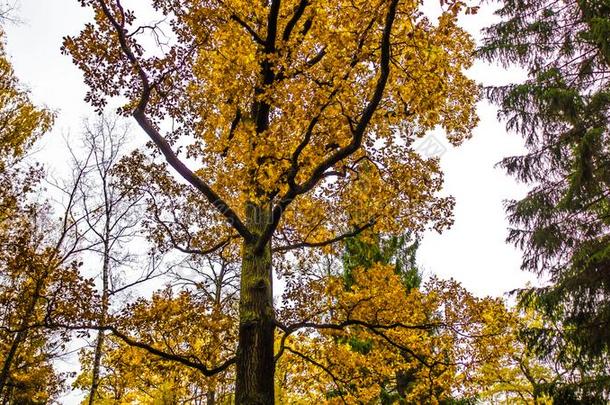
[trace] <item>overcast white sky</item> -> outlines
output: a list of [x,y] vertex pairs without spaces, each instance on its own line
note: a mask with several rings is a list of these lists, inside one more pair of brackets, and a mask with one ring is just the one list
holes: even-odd
[[[419,262],[427,274],[436,274],[444,278],[453,277],[477,295],[501,295],[505,292],[522,286],[534,276],[520,271],[520,253],[504,242],[508,230],[502,202],[508,198],[519,198],[526,190],[493,166],[503,157],[521,152],[522,144],[518,136],[505,133],[503,124],[497,122],[494,108],[482,102],[479,107],[481,122],[471,139],[458,148],[449,148],[441,160],[446,179],[446,193],[456,197],[455,226],[441,235],[431,232],[425,236],[419,255]],[[30,88],[34,100],[57,111],[58,120],[51,134],[47,135],[39,158],[53,165],[61,165],[65,158],[59,153],[63,148],[62,134],[79,132],[83,118],[93,115],[91,107],[83,101],[86,89],[80,72],[72,64],[69,57],[60,54],[60,48],[63,36],[77,33],[90,16],[88,10],[81,8],[77,0],[22,0],[17,14],[23,23],[7,27],[7,48],[18,77]],[[504,82],[519,79],[519,71],[507,72],[497,67],[479,63],[470,72],[472,77],[483,83]],[[484,9],[479,15],[463,17],[464,26],[476,37],[481,28],[493,22],[491,11]],[[437,0],[431,0],[429,7],[433,10],[439,6]],[[134,131],[134,136],[145,137],[140,131]]]

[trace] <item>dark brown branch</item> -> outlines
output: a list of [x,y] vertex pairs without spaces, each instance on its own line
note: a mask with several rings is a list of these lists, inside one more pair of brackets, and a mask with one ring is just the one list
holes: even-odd
[[265,45],[265,41],[259,36],[253,28],[238,16],[234,14],[230,16],[230,18],[244,28],[252,37],[256,43],[263,46]]
[[188,242],[186,246],[182,246],[176,239],[172,231],[168,225],[160,218],[158,210],[153,198],[152,197],[154,207],[152,211],[155,218],[158,224],[162,226],[168,236],[173,247],[177,250],[183,253],[187,254],[203,256],[211,254],[227,245],[236,236],[230,236],[224,239],[216,244],[209,247],[205,249],[200,249],[192,248]]
[[295,27],[298,22],[302,16],[309,2],[308,0],[301,0],[298,5],[292,17],[287,24],[285,28],[282,37],[282,41],[287,42],[290,38],[291,34]]
[[113,327],[108,328],[114,335],[130,346],[137,347],[147,351],[150,353],[167,360],[170,360],[178,362],[184,365],[198,370],[206,376],[212,376],[224,371],[235,363],[235,358],[230,358],[219,366],[212,368],[208,368],[199,362],[194,361],[187,357],[175,354],[168,353],[154,347],[145,343],[134,340],[128,336],[120,332]]
[[300,329],[309,328],[320,330],[328,329],[333,330],[343,330],[349,326],[360,326],[365,328],[374,334],[382,338],[392,346],[408,353],[428,368],[432,368],[437,364],[442,364],[449,365],[449,363],[444,363],[437,361],[430,363],[424,358],[416,353],[411,349],[394,341],[383,332],[386,330],[399,329],[420,330],[431,331],[445,325],[438,323],[433,323],[417,325],[409,325],[398,322],[387,324],[375,324],[359,320],[350,319],[336,324],[330,323],[301,322],[287,326],[277,323],[278,327],[284,331],[285,335],[289,335]]
[[142,110],[138,109],[133,114],[139,124],[162,152],[167,162],[186,180],[205,196],[212,205],[219,211],[244,239],[248,241],[253,240],[253,236],[242,222],[238,215],[199,177],[186,167],[182,161],[175,155],[166,139],[162,137]]
[[392,346],[411,355],[411,356],[417,360],[426,367],[431,369],[438,364],[441,364],[447,366],[454,365],[453,363],[443,362],[436,360],[430,364],[423,356],[421,356],[416,353],[411,349],[403,345],[398,343],[389,337],[384,333],[374,328],[368,328],[372,333],[384,339],[388,343]]
[[413,325],[396,322],[388,324],[377,324],[355,319],[349,319],[342,322],[336,323],[318,323],[306,321],[292,324],[287,326],[279,323],[276,324],[281,330],[288,334],[291,334],[301,329],[307,328],[318,329],[342,330],[349,326],[361,326],[370,329],[388,330],[395,329],[422,330],[430,331],[447,325],[440,323],[426,323]]
[[[227,140],[230,143],[234,136],[234,134],[241,120],[242,116],[241,109],[238,107],[236,111],[236,114],[231,124]],[[229,145],[227,145],[223,151],[222,154],[223,157],[226,157],[227,154],[229,149]]]
[[[267,21],[267,35],[264,44],[264,53],[268,56],[272,55],[276,50],[276,42],[277,30],[280,6],[281,0],[272,0]],[[255,100],[252,107],[252,114],[254,118],[257,134],[261,134],[269,129],[271,107],[268,101],[262,100]],[[271,86],[274,82],[276,77],[270,58],[264,57],[260,64],[262,76],[262,83],[255,88],[255,94],[258,96],[264,94],[267,88]]]
[[106,3],[105,0],[98,0],[101,8],[104,14],[114,28],[118,37],[119,43],[123,53],[136,71],[142,83],[142,93],[138,104],[133,113],[134,118],[162,153],[169,164],[187,181],[204,195],[208,200],[227,220],[232,227],[247,241],[253,241],[253,236],[238,216],[219,195],[214,192],[211,187],[187,167],[172,150],[171,146],[163,136],[157,130],[146,114],[146,108],[149,102],[153,88],[146,73],[128,44],[127,36],[127,32],[123,26],[116,21]]
[[391,31],[395,17],[398,0],[392,0],[387,16],[381,44],[381,51],[380,74],[376,84],[375,90],[373,95],[354,130],[352,140],[348,145],[340,149],[315,168],[310,178],[300,187],[299,194],[310,191],[317,183],[325,171],[340,161],[346,158],[355,152],[360,148],[365,133],[372,118],[382,99],[389,76],[390,72],[390,55],[391,45],[390,41]]
[[381,44],[380,73],[373,94],[352,134],[352,141],[347,145],[339,149],[319,164],[313,171],[309,179],[299,186],[292,187],[273,209],[270,223],[259,239],[256,250],[261,252],[274,233],[285,209],[297,196],[308,192],[316,186],[327,170],[356,152],[360,148],[365,133],[372,118],[382,99],[390,73],[391,43],[391,33],[399,0],[391,0],[386,18]]
[[116,327],[112,326],[80,325],[64,325],[52,323],[47,323],[43,326],[55,329],[80,330],[96,330],[100,331],[104,330],[110,332],[129,346],[136,347],[144,350],[163,359],[177,362],[181,364],[199,371],[206,376],[213,376],[226,370],[236,362],[234,356],[217,367],[209,368],[200,362],[192,360],[192,357],[183,356],[173,353],[169,353],[143,342],[138,341],[119,331]]
[[308,67],[312,67],[322,60],[323,58],[326,54],[326,47],[325,47],[319,51],[312,59],[307,60],[306,64]]
[[288,245],[280,246],[274,248],[272,252],[283,252],[301,248],[324,247],[341,241],[348,238],[354,237],[375,224],[375,221],[370,221],[363,225],[358,227],[352,231],[337,236],[337,237],[327,240],[319,242],[308,242],[304,241]]
[[339,383],[345,384],[345,382],[339,380],[332,372],[329,368],[320,363],[308,356],[289,347],[287,347],[284,349],[308,362],[321,369],[329,375],[333,381],[342,400],[344,404],[348,404],[347,403],[341,390],[341,386]]
[[310,30],[313,25],[313,17],[311,17],[306,20],[300,33],[302,37],[305,37]]
[[266,53],[271,53],[275,51],[278,23],[279,13],[281,0],[272,0],[269,14],[268,18],[267,31],[267,37],[265,42],[266,48]]

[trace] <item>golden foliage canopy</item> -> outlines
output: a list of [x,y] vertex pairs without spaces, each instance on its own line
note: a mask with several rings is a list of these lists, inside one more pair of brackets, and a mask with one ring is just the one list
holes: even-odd
[[[344,233],[347,225],[357,228],[375,223],[377,230],[419,229],[431,223],[440,229],[449,224],[451,200],[435,197],[442,180],[436,162],[424,160],[412,150],[412,142],[426,131],[440,125],[453,143],[461,143],[477,122],[473,107],[478,94],[475,84],[462,73],[470,65],[474,42],[456,23],[462,3],[450,4],[435,24],[423,15],[418,1],[341,1],[291,0],[279,2],[153,0],[149,11],[134,3],[135,11],[111,1],[84,0],[80,3],[95,10],[95,20],[77,36],[65,38],[64,49],[84,73],[90,90],[86,99],[101,109],[109,97],[122,96],[127,100],[122,110],[133,115],[173,166],[211,202],[242,236],[250,236],[242,223],[248,202],[274,208],[268,233],[281,229],[287,245],[295,243],[317,244]],[[136,12],[162,17],[163,23],[145,24]],[[178,150],[197,164],[192,173],[179,159]]]

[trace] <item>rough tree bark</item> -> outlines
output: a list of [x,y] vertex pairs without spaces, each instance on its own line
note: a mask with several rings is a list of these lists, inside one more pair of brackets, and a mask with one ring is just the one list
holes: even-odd
[[[275,323],[273,303],[272,286],[271,249],[270,242],[259,252],[256,248],[257,243],[254,241],[249,243],[244,242],[242,256],[242,264],[239,315],[239,335],[236,366],[236,405],[270,405],[274,403],[274,339]],[[247,208],[247,224],[253,234],[259,236],[264,229],[270,218],[270,208],[250,204]]]

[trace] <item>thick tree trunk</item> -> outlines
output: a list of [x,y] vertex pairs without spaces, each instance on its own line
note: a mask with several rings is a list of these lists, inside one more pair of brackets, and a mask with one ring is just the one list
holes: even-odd
[[[242,260],[239,315],[239,334],[236,367],[236,405],[274,405],[274,332],[275,328],[272,287],[271,250],[269,245],[264,248],[262,252],[255,252],[255,243],[248,243],[243,246]],[[248,226],[255,235],[259,236],[270,216],[268,208],[257,206],[250,204],[247,209]]]

